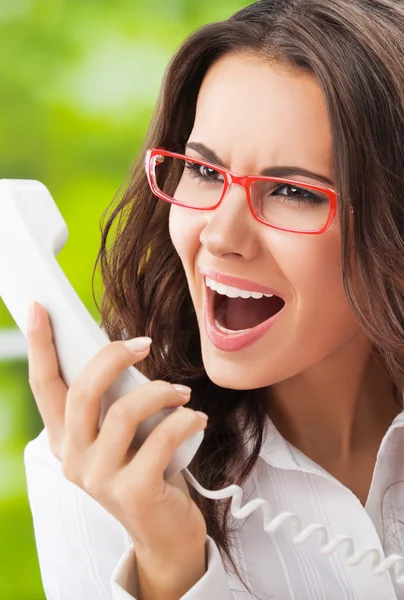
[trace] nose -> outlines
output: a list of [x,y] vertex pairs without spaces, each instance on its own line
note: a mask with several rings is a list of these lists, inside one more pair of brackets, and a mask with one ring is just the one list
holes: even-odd
[[231,184],[219,207],[207,213],[206,224],[200,235],[200,242],[211,254],[219,258],[238,256],[248,260],[253,259],[259,252],[260,248],[258,226],[260,225],[250,212],[245,191],[241,185]]

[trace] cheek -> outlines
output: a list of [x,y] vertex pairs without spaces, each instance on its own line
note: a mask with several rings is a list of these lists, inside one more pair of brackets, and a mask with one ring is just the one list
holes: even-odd
[[325,295],[336,294],[335,301],[343,293],[342,278],[342,270],[340,250],[340,237],[338,231],[320,236],[296,236],[287,247],[283,248],[282,254],[279,259],[282,270],[287,280],[290,281],[295,292],[313,302],[318,304],[320,293]]
[[169,216],[169,231],[172,242],[178,254],[183,265],[188,279],[191,269],[195,262],[195,258],[200,246],[200,242],[199,238],[203,225],[198,217],[197,211],[176,206],[171,204]]
[[286,246],[282,250],[277,259],[284,276],[290,283],[293,291],[296,316],[297,329],[300,335],[316,337],[318,342],[326,343],[326,338],[332,346],[334,340],[350,332],[355,325],[355,319],[348,302],[343,285],[339,228],[334,228],[325,234],[318,236],[297,236]]

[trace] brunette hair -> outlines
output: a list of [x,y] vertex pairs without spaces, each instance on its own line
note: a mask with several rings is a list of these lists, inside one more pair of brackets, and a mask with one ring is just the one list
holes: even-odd
[[[290,68],[313,73],[323,92],[332,131],[333,165],[339,199],[338,210],[341,229],[341,254],[345,291],[352,310],[366,334],[375,353],[381,356],[397,390],[402,390],[404,379],[404,6],[401,0],[260,0],[241,10],[225,21],[206,25],[195,32],[182,44],[167,69],[153,119],[143,147],[114,202],[101,217],[102,239],[94,273],[100,260],[104,291],[100,309],[102,323],[111,341],[147,334],[153,339],[150,355],[139,368],[151,379],[160,379],[190,385],[193,391],[189,407],[207,412],[209,419],[203,442],[189,469],[201,484],[208,489],[220,489],[232,483],[243,484],[256,463],[262,443],[265,419],[264,390],[235,390],[218,387],[207,376],[202,361],[198,325],[182,265],[170,239],[168,226],[169,204],[156,198],[150,191],[143,165],[146,148],[157,147],[183,152],[193,126],[198,92],[206,72],[214,62],[228,53],[247,52]],[[231,552],[231,531],[228,523],[230,500],[217,502],[202,497],[190,487],[190,493],[204,515],[208,533],[217,543],[224,563],[228,560],[242,582]],[[353,264],[357,273],[361,303],[355,293],[352,272]],[[253,449],[247,456],[244,451],[246,430]],[[113,230],[115,235],[108,248],[107,237]],[[353,222],[349,216],[349,204],[354,208]],[[173,174],[165,172],[166,183]]]

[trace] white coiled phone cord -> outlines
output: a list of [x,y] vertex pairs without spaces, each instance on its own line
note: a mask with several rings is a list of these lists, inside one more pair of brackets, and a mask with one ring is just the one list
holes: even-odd
[[263,527],[268,534],[275,531],[289,520],[293,536],[292,540],[294,544],[299,544],[304,542],[318,531],[321,546],[320,553],[324,555],[331,554],[341,545],[345,543],[347,547],[347,565],[356,566],[369,554],[373,554],[373,561],[372,570],[375,575],[382,575],[394,566],[396,582],[400,585],[404,585],[404,557],[393,553],[382,561],[380,559],[380,553],[378,549],[371,546],[365,546],[354,553],[354,543],[351,537],[344,535],[338,535],[329,540],[326,528],[314,522],[302,531],[301,522],[298,516],[291,512],[282,512],[272,519],[268,501],[261,499],[254,499],[241,507],[243,493],[242,488],[234,484],[217,491],[210,491],[202,487],[187,469],[183,469],[181,473],[194,489],[207,498],[217,500],[228,498],[232,495],[231,512],[236,519],[243,519],[261,507],[264,522]]

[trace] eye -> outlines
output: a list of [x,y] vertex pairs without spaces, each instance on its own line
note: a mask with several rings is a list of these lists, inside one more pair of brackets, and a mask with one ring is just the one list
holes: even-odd
[[221,174],[213,168],[202,165],[199,165],[199,170],[201,174],[204,178],[219,180],[223,180],[223,178]]
[[326,197],[322,197],[317,195],[310,191],[302,187],[299,187],[292,184],[282,184],[277,188],[273,191],[272,195],[285,196],[288,198],[299,200],[304,200],[309,203],[316,204],[320,204],[328,201]]
[[[285,195],[295,197],[305,196],[306,197],[312,196],[314,195],[304,189],[293,185],[287,184],[285,184],[280,186],[274,191],[275,196],[276,195]],[[281,193],[283,189],[284,193]]]
[[194,178],[205,181],[223,181],[223,177],[216,169],[190,161],[185,161],[184,166],[185,168]]

